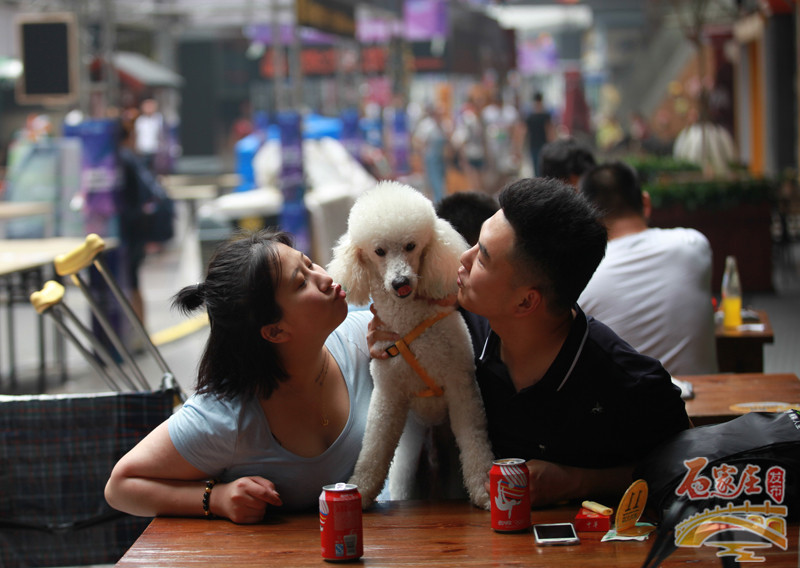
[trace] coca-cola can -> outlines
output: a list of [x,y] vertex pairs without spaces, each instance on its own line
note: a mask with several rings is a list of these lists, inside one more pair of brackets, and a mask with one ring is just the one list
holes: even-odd
[[523,459],[515,458],[509,458],[494,461],[490,473],[491,525],[494,530],[500,532],[518,532],[530,530],[531,525],[531,514],[528,469]]
[[319,508],[322,556],[324,560],[333,562],[355,560],[363,556],[362,519],[362,505],[361,496],[356,485],[343,483],[324,486],[319,498]]

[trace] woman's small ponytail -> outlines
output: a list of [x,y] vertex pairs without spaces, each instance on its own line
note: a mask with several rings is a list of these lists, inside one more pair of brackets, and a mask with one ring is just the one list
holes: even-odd
[[204,281],[196,284],[187,286],[181,289],[172,299],[172,307],[178,309],[184,314],[188,314],[200,308],[205,302],[205,296],[206,286]]

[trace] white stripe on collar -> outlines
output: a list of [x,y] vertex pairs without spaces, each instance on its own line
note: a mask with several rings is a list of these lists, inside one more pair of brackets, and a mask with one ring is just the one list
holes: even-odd
[[489,340],[491,337],[493,333],[494,332],[490,330],[484,343],[479,360],[483,360],[485,356]]
[[582,338],[581,342],[574,358],[572,362],[570,367],[564,377],[564,378],[556,390],[556,392],[560,391],[561,389],[567,381],[575,367],[580,356],[586,340],[588,336],[588,320],[584,320],[586,321],[586,328]]

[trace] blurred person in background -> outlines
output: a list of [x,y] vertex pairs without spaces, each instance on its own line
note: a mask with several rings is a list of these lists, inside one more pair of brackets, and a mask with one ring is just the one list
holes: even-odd
[[537,91],[533,97],[533,108],[530,114],[526,117],[525,122],[527,138],[527,142],[530,154],[534,175],[539,176],[541,167],[539,161],[539,156],[544,145],[554,139],[553,125],[550,113],[547,110],[544,105],[542,92]]
[[147,191],[144,185],[147,176],[152,176],[143,160],[136,151],[136,136],[134,122],[122,120],[119,126],[119,142],[118,157],[120,170],[119,175],[119,200],[120,238],[122,246],[131,306],[141,322],[145,322],[144,304],[140,289],[139,272],[146,255],[146,237],[144,228],[145,208],[147,204]]
[[158,152],[162,145],[165,132],[164,118],[158,109],[158,104],[155,99],[149,98],[142,101],[140,108],[141,112],[136,118],[134,123],[136,136],[136,150],[143,159],[145,164],[151,171],[155,171],[155,162]]
[[543,147],[540,155],[541,171],[537,173],[537,177],[556,178],[577,188],[578,181],[582,175],[596,164],[592,151],[586,146],[578,142],[573,138],[561,138],[548,143]]
[[459,162],[468,180],[469,189],[473,190],[484,191],[484,177],[487,166],[487,148],[485,127],[482,116],[482,112],[486,102],[484,91],[480,85],[474,85],[470,90],[468,98],[459,115],[457,125],[453,135],[453,143],[458,152]]
[[482,119],[485,126],[487,149],[491,182],[487,183],[487,189],[493,194],[500,190],[505,184],[518,176],[523,138],[523,128],[519,113],[515,106],[505,101],[499,91],[482,111]]
[[644,148],[650,136],[649,127],[645,118],[639,111],[633,111],[630,115],[630,121],[628,141],[629,150],[636,152],[641,152]]
[[434,204],[438,203],[446,196],[446,169],[447,157],[452,151],[450,139],[450,126],[446,124],[442,111],[435,105],[429,105],[426,109],[425,114],[418,124],[412,136],[412,142],[415,149],[422,157],[426,184],[431,198]]

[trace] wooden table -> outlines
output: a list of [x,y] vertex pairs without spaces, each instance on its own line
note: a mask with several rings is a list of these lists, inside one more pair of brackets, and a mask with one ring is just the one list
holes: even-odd
[[[601,542],[602,532],[580,532],[580,545],[557,547],[537,547],[530,533],[500,534],[490,529],[490,513],[475,508],[465,501],[422,502],[418,501],[398,502],[384,502],[364,515],[364,555],[359,564],[365,566],[463,567],[512,566],[566,567],[641,568],[655,537],[649,541]],[[321,567],[327,565],[321,557],[318,513],[297,515],[277,515],[258,525],[236,525],[226,520],[156,518],[118,563],[116,567],[210,567]],[[661,566],[720,567],[720,559],[715,556],[717,547],[703,547],[677,549]],[[760,566],[798,568],[798,525],[793,522],[788,529],[790,547],[786,552],[775,546],[765,551],[766,562]],[[571,521],[578,510],[576,506],[533,511],[534,523]]]
[[44,227],[45,237],[52,237],[54,230],[53,224],[54,208],[53,203],[49,202],[23,202],[1,201],[0,206],[0,237],[6,237],[6,232],[4,222],[34,216],[42,216],[46,219]]
[[800,379],[793,373],[766,374],[762,373],[747,373],[742,374],[690,375],[675,377],[692,383],[695,397],[686,401],[687,413],[695,425],[713,424],[727,421],[745,413],[731,408],[731,406],[747,403],[781,402],[793,405],[800,409]]
[[188,206],[190,227],[194,229],[197,225],[197,201],[203,201],[212,200],[218,197],[218,186],[211,184],[204,184],[202,185],[166,185],[165,187],[169,198],[175,201],[181,201],[186,202]]
[[70,237],[57,237],[41,239],[6,239],[0,240],[0,276],[3,276],[45,266],[53,262],[56,256],[69,252],[86,242],[84,238]]
[[[725,328],[720,322],[715,328],[718,368],[719,372],[726,372],[739,373],[754,372],[761,373],[764,369],[763,345],[774,342],[773,331],[766,310],[752,310],[757,315],[758,321],[746,320],[741,328]],[[763,327],[763,329],[753,329],[753,326]]]

